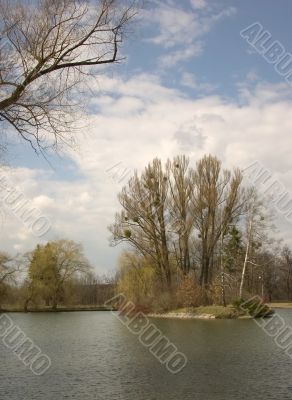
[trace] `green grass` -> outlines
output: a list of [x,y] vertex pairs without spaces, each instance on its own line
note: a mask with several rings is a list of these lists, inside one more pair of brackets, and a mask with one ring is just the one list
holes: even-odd
[[218,319],[232,319],[237,318],[244,315],[243,313],[237,310],[231,305],[229,305],[226,307],[214,305],[209,305],[211,306],[190,307],[177,309],[170,312],[173,313],[181,313],[190,314],[195,316],[210,315]]
[[234,307],[230,305],[226,306],[227,307],[212,305],[214,306],[202,306],[197,308],[196,311],[197,314],[210,314],[215,316],[215,318],[222,319],[224,318],[229,319],[238,318],[241,314],[241,313],[237,311]]
[[270,303],[267,303],[267,305],[271,308],[284,308],[288,309],[292,308],[292,302],[274,302]]

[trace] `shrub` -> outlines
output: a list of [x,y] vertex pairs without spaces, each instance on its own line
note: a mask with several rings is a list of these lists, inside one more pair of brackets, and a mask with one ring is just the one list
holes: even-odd
[[177,308],[177,302],[176,295],[170,291],[166,291],[162,292],[157,292],[157,293],[155,297],[152,301],[151,310],[156,313],[163,313]]
[[136,307],[144,307],[149,308],[152,299],[154,295],[155,279],[155,275],[154,270],[150,264],[145,259],[134,253],[130,252],[124,252],[120,258],[119,279],[117,287],[117,291],[125,296],[128,301],[132,301]]
[[193,276],[187,275],[182,278],[179,284],[176,294],[177,302],[180,308],[181,307],[194,307],[200,305],[201,290],[194,280]]
[[234,302],[233,305],[237,310],[246,311],[246,313],[255,318],[264,318],[269,317],[274,314],[273,310],[269,308],[269,306],[262,302],[263,301],[259,298],[253,298],[249,300],[239,299]]

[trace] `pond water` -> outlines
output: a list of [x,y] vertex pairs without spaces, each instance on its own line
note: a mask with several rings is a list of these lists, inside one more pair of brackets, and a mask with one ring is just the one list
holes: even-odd
[[[151,320],[188,359],[186,367],[177,374],[173,375],[162,365],[116,317],[109,312],[73,312],[71,313],[56,313],[8,314],[12,319],[52,360],[52,367],[43,376],[36,376],[0,341],[0,400],[58,400],[62,399],[101,400],[242,400],[292,399],[292,360],[251,320]],[[292,326],[292,310],[282,310],[278,312],[283,316],[288,324]]]

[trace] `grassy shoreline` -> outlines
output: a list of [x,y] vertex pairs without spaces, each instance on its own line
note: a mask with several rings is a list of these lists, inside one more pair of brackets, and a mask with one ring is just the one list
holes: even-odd
[[272,303],[267,303],[268,306],[273,309],[278,309],[276,308],[283,309],[292,309],[292,302],[270,302]]
[[[110,307],[102,306],[61,306],[56,309],[57,310],[52,310],[52,308],[50,307],[45,307],[31,308],[27,310],[27,313],[35,313],[56,312],[68,312],[89,311],[114,311],[115,309]],[[25,313],[23,307],[4,307],[0,309],[0,313]]]
[[[271,317],[274,313],[274,304],[252,303],[247,307],[248,302],[243,309],[240,304],[236,305],[227,305],[226,307],[215,305],[183,308],[163,313],[155,313],[149,314],[150,317],[157,318],[189,319],[203,319],[207,320],[216,319],[242,319],[265,318]],[[292,308],[292,303],[278,303],[279,308]],[[245,304],[243,300],[243,305]]]
[[205,320],[218,319],[251,319],[252,317],[244,314],[242,311],[238,311],[234,306],[228,305],[227,307],[219,306],[205,306],[184,308],[170,311],[163,313],[152,313],[147,316],[154,318],[162,318],[185,319],[201,319]]
[[[183,308],[161,313],[151,313],[147,314],[148,317],[155,318],[186,319],[202,319],[206,320],[213,319],[251,319],[252,317],[243,313],[231,305],[226,306],[228,307],[218,306],[206,306]],[[116,308],[107,307],[102,305],[98,306],[87,306],[80,305],[76,306],[59,306],[56,311],[49,307],[39,307],[31,308],[26,312],[31,313],[71,312],[92,311],[116,311]],[[25,313],[25,312],[22,306],[5,306],[0,309],[0,313]],[[292,309],[292,302],[282,302],[274,303],[266,303],[272,309]]]

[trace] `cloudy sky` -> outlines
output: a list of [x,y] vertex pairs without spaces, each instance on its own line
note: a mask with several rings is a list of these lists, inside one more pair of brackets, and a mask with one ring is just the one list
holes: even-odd
[[[88,96],[88,114],[78,135],[78,151],[67,152],[60,157],[50,156],[50,166],[42,157],[38,157],[29,149],[17,143],[10,147],[8,177],[18,190],[49,219],[52,228],[40,240],[7,208],[1,215],[1,249],[14,254],[33,249],[37,242],[45,242],[50,239],[67,238],[81,242],[89,259],[99,273],[114,271],[119,248],[109,248],[107,226],[113,222],[115,212],[119,209],[116,195],[135,169],[140,170],[155,156],[165,160],[179,154],[187,154],[193,163],[207,152],[217,155],[226,167],[238,166],[243,169],[257,160],[292,192],[292,159],[290,150],[292,146],[292,87],[276,70],[274,65],[250,45],[239,33],[257,21],[269,35],[271,42],[278,41],[284,49],[283,56],[292,53],[290,16],[292,12],[291,0],[244,0],[180,0],[148,0],[122,50],[125,62],[100,72]],[[291,243],[291,225],[278,214],[277,221],[285,240]]]

